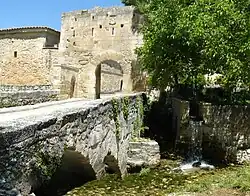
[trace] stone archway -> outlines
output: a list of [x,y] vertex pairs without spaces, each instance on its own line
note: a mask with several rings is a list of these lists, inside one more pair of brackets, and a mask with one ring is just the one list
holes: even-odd
[[122,91],[123,83],[123,71],[121,66],[117,61],[111,60],[105,60],[98,64],[95,71],[95,79],[96,77],[95,86],[95,98],[98,99],[101,97],[101,94],[111,94],[115,93],[120,92]]
[[102,64],[111,65],[110,68],[119,67],[119,73],[119,77],[116,77],[116,81],[120,80],[119,83],[119,88],[115,91],[120,91],[129,93],[133,91],[133,86],[131,77],[132,65],[131,57],[126,57],[121,53],[110,50],[98,53],[93,51],[91,59],[88,64],[87,64],[80,69],[79,74],[77,80],[77,97],[95,98],[99,98],[99,94],[102,94],[103,90],[102,87],[105,87],[106,84],[101,82],[106,81],[104,76],[102,77]]
[[62,159],[61,164],[57,169],[48,183],[44,184],[38,188],[30,192],[34,192],[36,196],[63,195],[65,194],[69,191],[76,187],[82,186],[84,184],[88,182],[96,179],[96,174],[91,165],[88,158],[87,158],[78,152],[72,149],[66,149],[63,155]]

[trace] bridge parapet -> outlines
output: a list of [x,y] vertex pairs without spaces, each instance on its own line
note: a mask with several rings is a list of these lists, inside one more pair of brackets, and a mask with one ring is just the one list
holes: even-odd
[[[45,182],[49,180],[56,170],[61,164],[63,156],[66,150],[70,149],[81,154],[88,160],[94,171],[97,178],[102,177],[105,172],[105,168],[117,166],[113,170],[124,176],[126,173],[128,150],[131,137],[138,135],[138,131],[141,130],[143,118],[143,94],[134,94],[107,98],[99,100],[83,100],[68,102],[58,102],[58,105],[54,104],[36,108],[32,110],[20,110],[20,108],[10,113],[0,113],[0,118],[6,120],[0,120],[0,195],[28,195],[31,190],[37,189]],[[114,157],[114,163],[109,163],[105,162],[109,156]]]

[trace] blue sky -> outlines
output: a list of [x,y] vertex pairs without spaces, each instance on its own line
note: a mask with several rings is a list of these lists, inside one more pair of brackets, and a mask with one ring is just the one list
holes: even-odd
[[26,26],[48,26],[60,30],[61,13],[64,12],[75,10],[88,9],[96,6],[100,6],[104,7],[122,5],[120,0],[1,0],[0,13],[0,29],[5,28],[17,27]]

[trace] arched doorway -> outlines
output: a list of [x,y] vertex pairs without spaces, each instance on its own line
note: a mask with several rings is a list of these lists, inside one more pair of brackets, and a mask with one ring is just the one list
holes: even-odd
[[101,95],[110,94],[111,94],[122,91],[123,87],[123,71],[120,64],[116,61],[110,60],[105,60],[98,64],[95,71],[96,80],[95,87],[95,98],[97,99],[101,98]]

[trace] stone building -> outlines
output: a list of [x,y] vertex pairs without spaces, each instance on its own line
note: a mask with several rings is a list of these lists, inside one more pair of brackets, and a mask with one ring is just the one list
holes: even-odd
[[74,11],[62,14],[62,24],[59,50],[61,58],[61,62],[54,75],[58,73],[57,78],[61,86],[61,93],[72,96],[88,97],[91,98],[100,96],[100,93],[107,94],[121,91],[130,92],[134,90],[133,77],[136,58],[134,51],[141,41],[141,36],[138,35],[137,31],[141,18],[133,7],[129,7],[96,8],[89,10]]
[[21,28],[16,28],[6,29],[0,30],[0,85],[46,85],[51,83],[50,73],[56,57],[58,52],[58,46],[60,37],[60,33],[50,28],[44,27],[25,27]]
[[129,6],[121,7],[103,8],[97,7],[90,10],[83,10],[63,13],[62,20],[61,33],[50,28],[44,27],[31,27],[0,30],[0,79],[1,85],[50,85],[55,89],[60,89],[60,99],[76,97],[99,98],[101,94],[110,94],[118,92],[131,92],[135,90],[141,90],[143,86],[136,62],[135,48],[141,44],[142,38],[137,31],[142,18],[133,7]]

